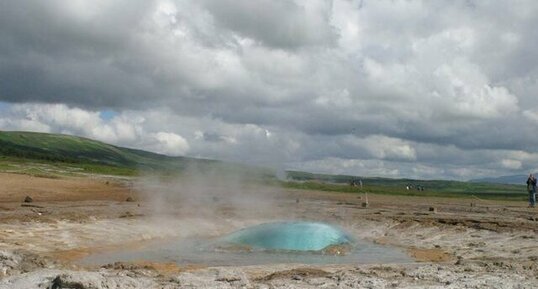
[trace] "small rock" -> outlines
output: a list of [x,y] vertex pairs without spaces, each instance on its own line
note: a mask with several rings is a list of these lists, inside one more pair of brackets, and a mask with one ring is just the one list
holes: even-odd
[[228,275],[224,274],[220,276],[219,276],[214,280],[216,281],[223,282],[227,282],[229,283],[241,281],[241,277],[234,275]]
[[134,202],[135,201],[134,198],[133,199],[130,195],[129,197],[127,197],[125,201],[128,202]]
[[435,213],[437,212],[437,208],[435,207],[429,207],[429,211]]
[[50,286],[50,289],[60,289],[62,285],[62,282],[60,276],[57,276],[52,282]]
[[31,196],[26,196],[24,200],[25,203],[29,203],[33,202],[33,198],[29,197]]
[[64,288],[75,289],[85,289],[86,287],[82,284],[78,282],[73,282],[65,281],[63,277],[64,276],[58,276],[53,279],[49,288],[54,289],[60,289]]
[[135,216],[134,214],[129,211],[128,211],[124,213],[119,216],[119,218],[131,218]]

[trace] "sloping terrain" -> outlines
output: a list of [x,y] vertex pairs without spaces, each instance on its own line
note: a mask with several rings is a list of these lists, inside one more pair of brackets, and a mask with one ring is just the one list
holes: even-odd
[[183,168],[190,163],[205,164],[217,163],[217,161],[206,160],[181,157],[172,157],[140,150],[125,148],[111,145],[101,142],[85,138],[67,135],[29,132],[0,132],[0,156],[57,162],[76,163],[87,163],[131,168],[152,169],[179,169]]

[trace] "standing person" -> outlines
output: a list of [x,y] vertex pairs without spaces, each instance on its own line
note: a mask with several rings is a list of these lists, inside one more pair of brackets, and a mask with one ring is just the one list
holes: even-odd
[[527,188],[529,195],[529,207],[535,208],[536,198],[536,193],[537,179],[531,174],[530,174],[528,179],[527,180]]

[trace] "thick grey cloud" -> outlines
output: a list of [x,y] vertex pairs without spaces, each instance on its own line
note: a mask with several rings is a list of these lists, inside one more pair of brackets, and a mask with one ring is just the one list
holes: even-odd
[[[535,95],[538,88],[538,37],[536,30],[538,6],[534,1],[376,1],[334,0],[222,1],[156,0],[152,1],[100,0],[47,1],[15,0],[0,2],[0,101],[10,103],[0,116],[0,129],[23,129],[80,134],[119,144],[169,153],[289,166],[322,171],[373,175],[457,178],[520,172],[534,169],[538,144],[538,106]],[[110,120],[99,118],[99,110],[112,109],[119,114]],[[82,121],[70,123],[56,114],[72,116]]]
[[203,4],[214,17],[217,24],[223,28],[226,28],[271,47],[286,49],[290,49],[307,46],[325,46],[335,44],[337,37],[337,32],[330,22],[332,0],[318,1],[304,1],[300,3],[288,0],[261,0],[257,1],[241,0],[203,0]]

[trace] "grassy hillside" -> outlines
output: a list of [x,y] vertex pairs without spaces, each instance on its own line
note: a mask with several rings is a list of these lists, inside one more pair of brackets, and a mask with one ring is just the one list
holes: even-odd
[[130,149],[111,145],[90,139],[66,135],[29,132],[10,132],[0,131],[0,168],[13,167],[23,167],[30,164],[35,167],[41,167],[46,166],[48,170],[71,168],[87,172],[124,175],[135,175],[142,171],[177,172],[189,167],[210,168],[224,168],[228,170],[247,170],[244,166],[211,160],[198,159],[183,157],[172,157],[140,150]]

